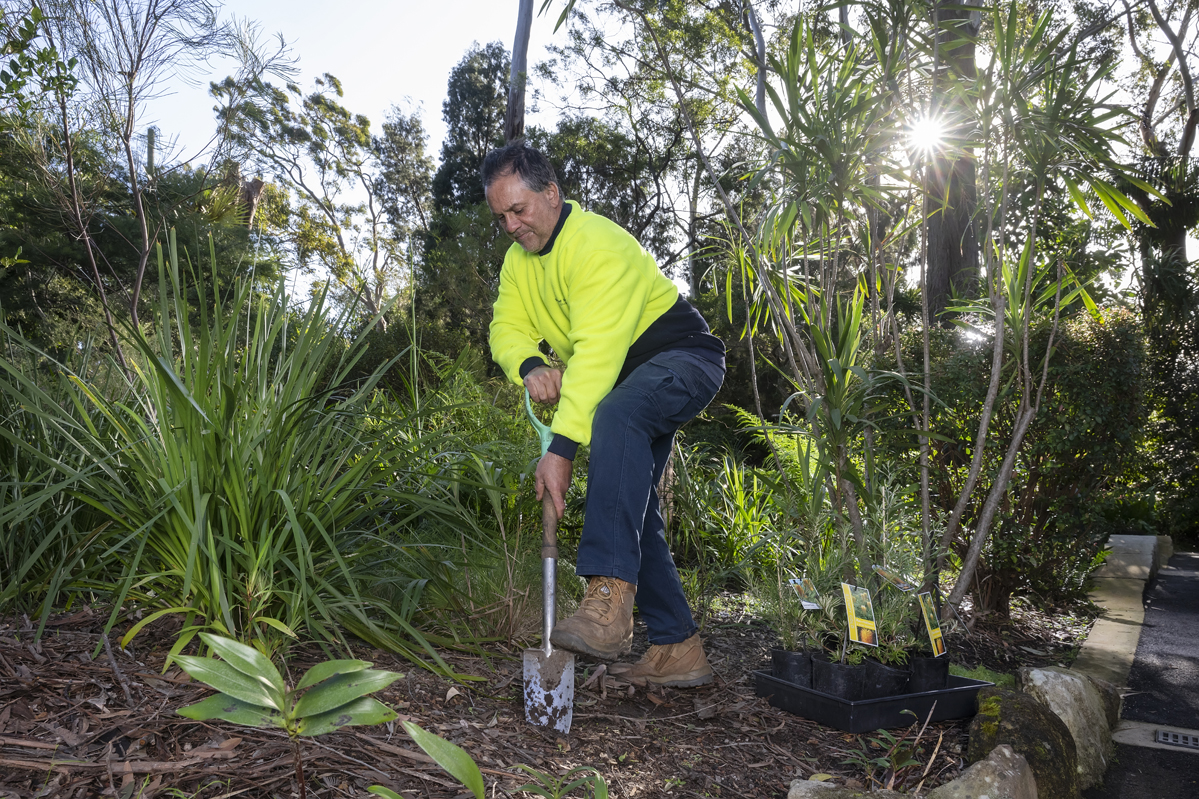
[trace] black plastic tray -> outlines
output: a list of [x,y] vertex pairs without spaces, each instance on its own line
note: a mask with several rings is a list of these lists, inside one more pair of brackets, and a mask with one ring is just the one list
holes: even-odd
[[[905,727],[918,719],[922,724],[932,709],[932,720],[937,721],[972,717],[976,713],[977,692],[993,683],[950,675],[948,687],[940,690],[867,700],[849,701],[775,678],[769,672],[755,671],[756,695],[767,698],[771,705],[830,727],[850,733]],[[917,718],[901,711],[911,710]]]

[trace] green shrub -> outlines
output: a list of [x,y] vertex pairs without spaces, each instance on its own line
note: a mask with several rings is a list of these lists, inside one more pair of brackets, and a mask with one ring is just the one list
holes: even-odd
[[[130,385],[117,393],[45,356],[43,362],[67,375],[57,399],[38,388],[38,376],[7,362],[1,390],[8,408],[21,407],[53,434],[42,437],[56,449],[23,448],[24,455],[38,465],[6,488],[16,500],[0,510],[0,525],[31,529],[57,524],[74,547],[103,563],[104,573],[89,573],[87,586],[112,592],[113,619],[131,600],[148,613],[126,638],[163,613],[184,614],[186,626],[172,653],[180,651],[201,629],[244,640],[269,653],[286,639],[302,635],[343,642],[342,627],[375,644],[419,659],[423,650],[442,671],[449,669],[410,622],[413,603],[386,603],[364,590],[377,564],[393,556],[398,542],[435,529],[474,527],[442,478],[440,459],[449,443],[443,431],[428,432],[413,418],[382,407],[373,390],[382,370],[357,383],[346,380],[361,353],[361,338],[346,342],[353,309],[333,315],[320,294],[299,315],[289,311],[282,283],[271,296],[257,296],[243,283],[224,303],[209,298],[200,282],[198,324],[193,325],[173,245],[169,263],[159,258],[162,299],[152,336],[129,330],[137,349]],[[51,522],[49,498],[63,492],[79,501],[72,516]],[[19,434],[7,429],[5,440],[19,447]]]
[[[982,557],[975,594],[976,607],[1006,615],[1012,593],[1031,594],[1050,601],[1078,595],[1100,544],[1109,532],[1122,530],[1121,508],[1132,514],[1126,482],[1137,466],[1137,450],[1143,440],[1147,415],[1144,340],[1136,317],[1124,310],[1105,310],[1099,321],[1084,313],[1062,321],[1044,400],[1018,455],[1015,469]],[[955,331],[936,330],[933,336],[933,392],[945,405],[934,405],[932,431],[945,438],[933,440],[931,481],[935,503],[947,518],[965,479],[989,373],[990,353]],[[985,486],[998,469],[1018,400],[1005,382],[997,402],[981,480]],[[1030,341],[1033,362],[1040,362],[1049,332],[1042,327]],[[913,463],[915,454],[910,448],[879,455],[893,461]],[[965,513],[962,530],[969,531],[982,500]],[[921,359],[918,345],[913,345],[909,356],[919,369]],[[964,551],[965,539],[952,543],[959,552]]]
[[[76,430],[102,439],[112,436],[111,423],[101,415],[90,416],[70,375],[88,375],[91,384],[120,403],[130,399],[130,391],[112,365],[97,358],[89,340],[76,349],[67,349],[63,364],[48,358],[0,316],[0,547],[0,612],[23,611],[36,614],[43,625],[55,606],[70,606],[76,598],[89,599],[87,586],[102,583],[111,572],[111,558],[101,558],[104,548],[100,543],[110,526],[103,513],[70,490],[74,477],[93,463],[88,452],[76,445]],[[44,453],[57,454],[49,460]]]

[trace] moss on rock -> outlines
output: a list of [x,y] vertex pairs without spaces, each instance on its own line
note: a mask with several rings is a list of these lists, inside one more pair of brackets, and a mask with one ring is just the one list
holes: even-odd
[[970,725],[967,760],[972,763],[986,758],[997,745],[1006,744],[1026,759],[1036,780],[1039,796],[1055,799],[1076,799],[1080,796],[1077,754],[1073,738],[1063,721],[1048,708],[1030,696],[996,688],[985,688],[979,692],[977,714]]

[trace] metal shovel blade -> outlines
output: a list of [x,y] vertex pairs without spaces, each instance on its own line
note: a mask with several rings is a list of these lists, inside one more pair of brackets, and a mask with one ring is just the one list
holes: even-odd
[[554,649],[550,640],[556,618],[556,571],[557,555],[556,536],[557,514],[547,490],[543,502],[543,538],[542,553],[543,575],[543,648],[525,649],[523,656],[523,669],[526,719],[531,724],[554,729],[563,734],[568,734],[572,723],[575,688],[575,660],[573,652]]
[[551,728],[563,734],[568,734],[572,723],[575,688],[575,658],[573,653],[559,649],[553,650],[548,657],[542,649],[525,649],[523,656],[525,710],[527,722],[538,726]]

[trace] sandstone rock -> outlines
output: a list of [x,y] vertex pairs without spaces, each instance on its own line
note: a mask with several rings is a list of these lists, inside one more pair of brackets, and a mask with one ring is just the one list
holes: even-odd
[[1109,729],[1113,729],[1119,724],[1123,698],[1118,686],[1105,680],[1086,674],[1099,693],[1103,706]]
[[[1016,676],[1021,690],[1049,707],[1066,725],[1074,739],[1077,755],[1080,787],[1084,790],[1102,784],[1104,773],[1115,751],[1111,736],[1112,701],[1104,699],[1104,691],[1093,678],[1064,668],[1049,667],[1045,668],[1021,668]],[[1114,715],[1118,716],[1119,705],[1117,696]]]
[[791,784],[787,799],[905,799],[905,795],[894,791],[883,790],[871,792],[861,789],[852,789],[826,782],[803,780],[794,780]]
[[[1025,799],[1038,799],[1038,788],[1031,769],[1025,758],[1015,752],[1007,745],[1000,745],[993,750],[988,757],[973,764],[956,779],[937,788],[928,794],[927,799]],[[1051,799],[1051,795],[1045,793],[1046,799]]]
[[970,724],[967,760],[972,763],[984,760],[998,745],[1005,744],[1025,758],[1033,773],[1040,796],[1049,799],[1076,799],[1080,796],[1077,752],[1073,738],[1064,722],[1044,704],[1025,694],[994,688],[984,688],[978,695],[978,712]]

